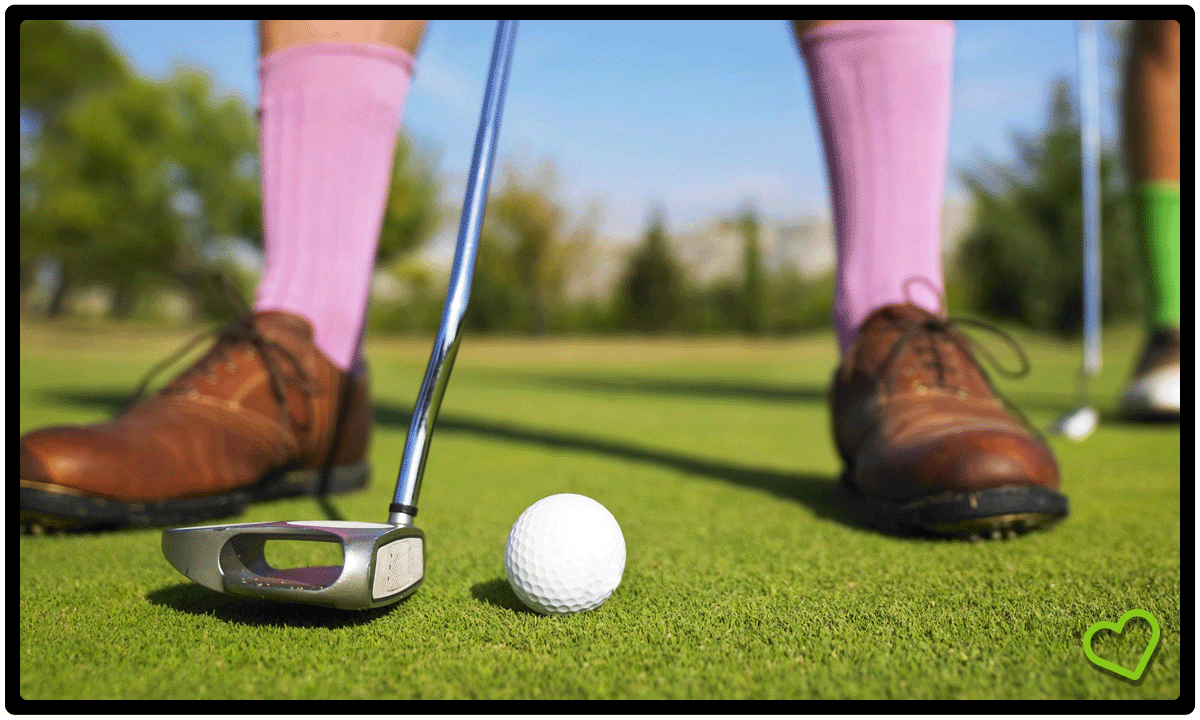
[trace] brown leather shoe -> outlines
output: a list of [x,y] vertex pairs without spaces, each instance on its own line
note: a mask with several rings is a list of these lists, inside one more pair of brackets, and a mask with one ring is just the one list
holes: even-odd
[[1059,493],[1059,470],[1048,445],[1008,410],[971,354],[971,341],[950,322],[909,303],[879,308],[864,321],[835,374],[831,395],[834,438],[846,468],[838,487],[841,503],[859,522],[895,534],[973,538],[1006,537],[1051,525],[1067,515],[1067,499]]
[[369,476],[366,454],[371,419],[366,374],[341,372],[312,342],[312,328],[306,320],[282,311],[258,312],[222,329],[212,349],[158,393],[129,407],[110,422],[83,427],[51,427],[29,432],[20,441],[20,498],[23,526],[92,529],[183,524],[238,514],[247,502],[279,497],[342,492],[366,486]]

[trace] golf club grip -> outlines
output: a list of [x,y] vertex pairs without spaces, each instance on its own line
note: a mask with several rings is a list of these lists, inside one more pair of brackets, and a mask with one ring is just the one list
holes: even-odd
[[503,106],[504,98],[515,41],[517,20],[500,20],[497,25],[470,172],[467,181],[464,205],[443,315],[411,421],[394,497],[389,514],[389,524],[411,525],[416,514],[416,505],[435,421],[451,372],[461,338],[461,329],[467,308]]

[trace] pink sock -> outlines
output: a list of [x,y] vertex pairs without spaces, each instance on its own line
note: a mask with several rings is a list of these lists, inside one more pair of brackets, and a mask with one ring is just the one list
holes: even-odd
[[808,33],[801,43],[820,123],[833,206],[837,252],[834,321],[841,350],[845,351],[862,321],[877,307],[909,301],[940,314],[943,289],[940,224],[948,132],[954,27],[949,22],[864,20],[827,24]]
[[314,326],[315,344],[338,366],[348,369],[358,354],[379,234],[391,178],[395,142],[415,63],[412,57],[398,48],[373,44],[326,42],[286,48],[264,57],[260,62],[261,150],[264,230],[264,268],[255,304],[255,310],[283,310],[307,318]]

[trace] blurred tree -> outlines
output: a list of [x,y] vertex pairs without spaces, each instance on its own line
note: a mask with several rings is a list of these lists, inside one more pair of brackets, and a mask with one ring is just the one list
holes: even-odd
[[530,325],[530,308],[525,296],[512,251],[504,240],[500,239],[494,226],[485,225],[480,236],[470,300],[464,322],[473,330],[484,332],[513,331],[519,329],[527,329]]
[[31,20],[22,21],[19,26],[20,40],[20,110],[40,128],[50,118],[57,116],[65,107],[85,93],[124,82],[129,76],[127,65],[99,31],[88,28],[81,28],[63,20]]
[[743,320],[743,329],[749,334],[760,334],[766,329],[766,305],[764,271],[761,252],[760,237],[761,228],[757,212],[754,208],[748,208],[739,219],[739,225],[743,235],[744,244],[743,267],[743,277],[745,312]]
[[440,202],[441,187],[437,175],[437,161],[429,151],[419,152],[405,132],[398,135],[393,161],[393,172],[376,255],[376,265],[386,265],[424,245],[438,229],[443,217]]
[[430,266],[420,258],[412,255],[394,261],[380,270],[392,281],[389,288],[382,293],[386,297],[375,296],[368,310],[367,324],[372,332],[393,333],[435,332],[440,322],[446,288],[444,282],[439,282]]
[[177,240],[172,273],[177,282],[186,288],[203,315],[229,320],[237,311],[218,284],[210,282],[211,271],[221,271],[246,293],[244,273],[219,248],[229,250],[238,238],[255,240],[261,236],[261,206],[257,168],[257,130],[248,107],[238,97],[215,98],[210,77],[197,71],[180,70],[163,89],[174,133],[168,138],[165,157],[175,210],[184,226]]
[[543,163],[540,172],[541,177],[529,183],[514,167],[509,167],[504,185],[490,204],[488,219],[493,222],[497,237],[504,239],[512,255],[511,261],[516,279],[524,294],[530,313],[532,334],[544,334],[547,328],[548,301],[561,293],[565,276],[559,237],[566,212],[553,198],[556,181],[552,164]]
[[[1078,332],[1082,323],[1082,192],[1079,131],[1068,81],[1059,78],[1053,85],[1049,123],[1040,138],[1016,137],[1017,167],[1009,169],[990,163],[983,170],[965,175],[964,180],[976,202],[976,224],[958,250],[957,264],[967,285],[970,308],[982,314],[1015,320],[1035,328],[1066,334]],[[1139,314],[1141,303],[1141,282],[1133,243],[1128,205],[1116,180],[1116,165],[1111,152],[1102,152],[1100,174],[1101,196],[1102,313],[1105,320]]]
[[833,291],[833,271],[827,271],[815,277],[803,277],[794,266],[786,266],[768,280],[768,326],[774,334],[791,334],[805,331],[826,330],[830,328]]
[[760,334],[766,327],[766,306],[765,283],[760,241],[761,235],[761,226],[756,208],[748,205],[735,217],[721,223],[723,227],[734,229],[741,237],[743,246],[741,288],[740,297],[736,297],[730,310],[735,316],[736,327],[749,334]]
[[[202,73],[182,70],[164,84],[146,82],[133,75],[100,33],[60,21],[27,21],[21,24],[21,230],[20,253],[22,291],[32,280],[37,262],[48,257],[57,262],[59,280],[48,311],[57,316],[67,291],[87,283],[106,284],[114,290],[114,313],[130,313],[137,294],[151,285],[184,285],[209,316],[225,317],[233,311],[219,285],[210,282],[211,271],[230,262],[228,250],[244,240],[261,247],[261,213],[256,122],[240,98],[215,98],[210,80]],[[416,153],[406,137],[401,137],[395,150],[394,169],[377,258],[385,263],[422,244],[435,230],[440,218],[439,189],[433,164]]]
[[559,178],[552,162],[545,161],[532,173],[523,173],[513,165],[506,166],[504,183],[489,201],[476,269],[475,287],[479,288],[479,301],[472,300],[468,316],[476,330],[522,330],[541,335],[551,329],[551,318],[565,316],[563,306],[566,285],[593,238],[594,219],[589,215],[572,229],[567,227],[568,214],[559,196]]
[[687,283],[683,291],[686,299],[681,310],[680,325],[682,330],[689,333],[716,334],[726,334],[744,331],[745,309],[745,299],[744,284],[740,278],[722,277],[704,285],[697,285]]
[[37,144],[36,158],[22,172],[23,192],[29,199],[22,207],[21,228],[22,254],[30,258],[48,254],[59,260],[60,282],[48,309],[51,317],[61,312],[63,295],[71,288],[96,282],[113,288],[119,310],[132,309],[131,298],[141,289],[170,276],[182,223],[173,207],[173,194],[166,157],[170,140],[177,132],[162,89],[132,77],[119,84],[85,95],[49,120]]
[[660,209],[653,214],[644,242],[631,256],[618,289],[617,301],[618,313],[624,327],[643,331],[658,332],[675,328],[681,319],[685,289],[685,276],[667,241],[663,214]]
[[[124,82],[129,74],[125,62],[97,30],[80,28],[64,20],[24,20],[19,27],[19,96],[21,120],[21,218],[27,217],[37,197],[27,181],[26,168],[36,160],[38,140],[47,129],[54,130],[53,121],[67,105],[86,94]],[[41,258],[38,249],[21,241],[19,245],[19,280],[21,291],[27,290],[34,280],[34,271]],[[61,293],[52,302],[61,306]]]

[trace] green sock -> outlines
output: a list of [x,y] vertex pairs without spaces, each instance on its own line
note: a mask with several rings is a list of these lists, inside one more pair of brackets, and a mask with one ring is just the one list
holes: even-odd
[[1151,331],[1180,324],[1181,314],[1180,281],[1180,188],[1178,183],[1149,181],[1139,183],[1133,188],[1134,226],[1139,242],[1146,289],[1146,321]]

